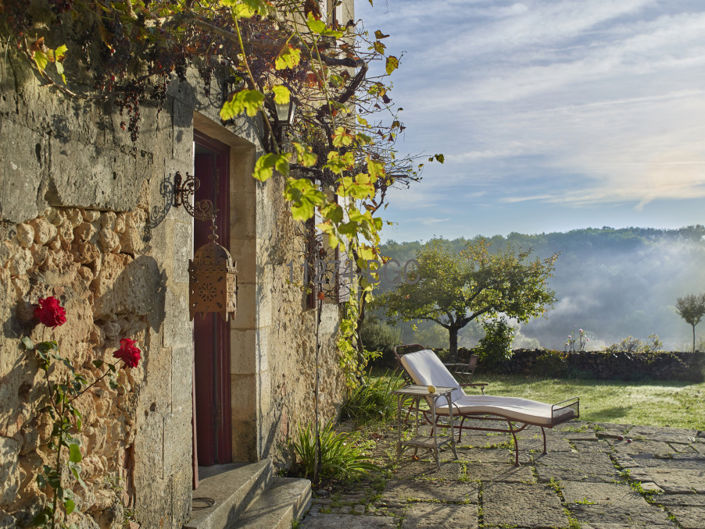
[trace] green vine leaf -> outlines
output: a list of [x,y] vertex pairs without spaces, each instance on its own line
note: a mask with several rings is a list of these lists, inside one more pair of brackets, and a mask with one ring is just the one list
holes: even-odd
[[256,90],[243,90],[238,92],[228,101],[223,106],[220,112],[220,116],[223,121],[227,121],[232,119],[244,112],[251,117],[255,116],[262,106],[265,99],[264,94]]
[[253,177],[258,180],[264,182],[273,176],[274,169],[276,170],[281,174],[287,176],[289,173],[289,164],[286,154],[267,153],[259,157],[255,165],[253,172]]
[[26,336],[21,339],[22,346],[23,345],[26,350],[33,350],[35,347],[34,342],[28,337]]
[[291,95],[289,89],[285,86],[281,85],[277,85],[272,87],[272,91],[274,95],[274,102],[277,104],[288,104],[290,100]]

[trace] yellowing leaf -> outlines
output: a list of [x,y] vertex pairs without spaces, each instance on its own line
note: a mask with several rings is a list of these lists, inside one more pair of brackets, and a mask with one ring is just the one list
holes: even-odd
[[367,162],[367,166],[369,174],[372,178],[376,179],[380,177],[384,176],[385,172],[384,165],[382,162],[378,161],[368,158]]
[[290,100],[290,93],[289,89],[285,86],[281,85],[277,85],[272,87],[272,91],[274,94],[274,102],[277,104],[288,104]]
[[220,0],[221,4],[226,7],[230,7],[232,10],[233,17],[238,18],[249,18],[257,14],[265,14],[267,11],[267,3],[263,0]]
[[49,61],[48,56],[41,50],[35,50],[32,55],[32,57],[36,64],[39,70],[42,72],[44,71]]
[[386,60],[386,64],[385,69],[387,74],[390,74],[399,67],[399,60],[394,56],[389,56]]
[[348,146],[352,144],[354,137],[349,133],[348,133],[344,127],[341,126],[336,128],[333,135],[333,144],[335,147]]
[[312,32],[320,35],[323,34],[326,29],[326,24],[322,21],[316,20],[312,13],[308,13],[307,26]]
[[55,61],[62,61],[67,53],[68,49],[66,45],[62,45],[58,47],[54,50]]
[[299,64],[301,55],[301,50],[288,45],[278,56],[275,61],[275,68],[278,70],[289,68],[291,69],[295,67]]
[[298,162],[305,167],[311,167],[316,164],[317,159],[317,155],[312,152],[311,146],[307,146],[305,147],[301,144],[297,142],[292,142],[294,147],[296,151],[297,157]]

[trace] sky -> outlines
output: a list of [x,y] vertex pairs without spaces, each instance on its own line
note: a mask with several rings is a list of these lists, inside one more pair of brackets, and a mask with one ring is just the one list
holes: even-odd
[[393,100],[404,109],[399,115],[407,127],[397,148],[408,154],[445,154],[445,164],[426,164],[421,182],[393,193],[384,218],[396,223],[383,231],[384,240],[406,241],[442,237],[551,232],[590,227],[645,227],[670,228],[705,223],[705,0],[376,0],[372,9],[367,0],[356,0],[356,16],[371,33],[377,28],[392,36],[384,40],[389,53],[402,58],[400,68],[391,76]]

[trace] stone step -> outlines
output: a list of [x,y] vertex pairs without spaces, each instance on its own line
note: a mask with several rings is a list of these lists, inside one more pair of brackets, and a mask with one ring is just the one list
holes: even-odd
[[227,529],[291,529],[293,521],[300,519],[309,508],[311,501],[311,482],[306,479],[277,477],[273,479],[269,488],[259,494],[246,510],[240,516],[239,520]]
[[255,497],[269,486],[272,480],[272,465],[269,458],[256,463],[239,465],[225,465],[225,470],[200,480],[198,489],[193,492],[191,519],[182,527],[186,529],[225,529],[231,527],[238,519]]

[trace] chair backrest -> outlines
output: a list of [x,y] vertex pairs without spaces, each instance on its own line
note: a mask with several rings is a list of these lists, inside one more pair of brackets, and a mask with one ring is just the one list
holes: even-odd
[[451,400],[454,401],[465,395],[457,381],[433,351],[429,349],[406,354],[401,357],[400,363],[409,374],[415,383],[421,385],[428,385],[452,387],[456,388],[451,394]]
[[411,377],[404,367],[401,360],[403,355],[412,352],[426,349],[426,347],[420,344],[401,344],[393,346],[393,353],[399,368],[403,377],[407,382],[411,384],[416,383]]

